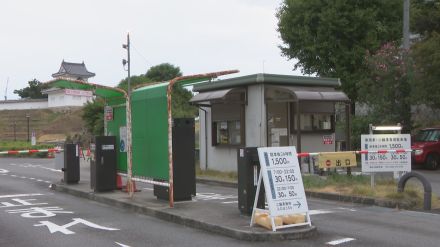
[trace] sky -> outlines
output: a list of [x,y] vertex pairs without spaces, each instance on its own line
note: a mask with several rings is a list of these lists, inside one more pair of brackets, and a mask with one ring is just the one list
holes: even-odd
[[2,0],[0,4],[0,99],[4,99],[8,77],[7,99],[20,98],[12,91],[28,86],[28,81],[35,79],[44,82],[51,80],[51,75],[59,70],[62,60],[69,62],[85,62],[87,69],[97,75],[88,81],[109,86],[116,86],[120,80],[126,78],[127,74],[122,65],[122,59],[126,57],[126,52],[121,45],[126,42],[126,34],[130,32],[131,48],[131,75],[143,74],[152,66],[167,62],[179,66],[184,75],[213,72],[234,69],[241,71],[233,76],[240,76],[258,73],[268,73],[294,75],[301,75],[301,71],[293,71],[294,61],[282,56],[278,46],[282,44],[277,28],[276,12],[283,0],[87,0],[77,0],[73,1],[57,0]]

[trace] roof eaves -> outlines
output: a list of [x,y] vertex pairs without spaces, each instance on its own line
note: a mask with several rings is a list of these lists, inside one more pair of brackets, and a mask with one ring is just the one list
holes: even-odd
[[341,85],[340,80],[336,78],[315,77],[297,76],[284,75],[272,74],[255,74],[251,75],[217,81],[202,83],[195,85],[193,90],[198,92],[214,90],[227,88],[238,87],[256,84],[273,84],[280,85],[303,86],[318,86],[333,87],[337,87]]

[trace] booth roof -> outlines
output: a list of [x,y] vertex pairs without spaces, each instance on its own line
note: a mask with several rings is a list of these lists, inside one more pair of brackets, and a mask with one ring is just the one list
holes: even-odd
[[198,84],[194,86],[193,91],[199,92],[215,90],[229,88],[244,86],[255,84],[272,84],[276,85],[297,86],[309,86],[314,87],[318,86],[331,87],[337,87],[341,85],[340,80],[337,78],[311,77],[303,76],[279,75],[280,74],[264,74],[260,73],[246,76],[208,82]]
[[[63,89],[67,88],[70,89],[88,90],[93,91],[95,95],[108,99],[113,98],[122,98],[125,96],[125,92],[119,88],[105,86],[101,85],[78,80],[62,79],[55,79],[45,83],[43,83],[49,87],[55,87]],[[185,86],[194,85],[198,83],[204,82],[213,78],[215,76],[208,75],[205,77],[192,77],[180,80],[177,83],[180,85]],[[161,83],[150,83],[135,89],[133,92],[138,91],[143,91],[159,87],[166,87],[170,82],[163,82]]]

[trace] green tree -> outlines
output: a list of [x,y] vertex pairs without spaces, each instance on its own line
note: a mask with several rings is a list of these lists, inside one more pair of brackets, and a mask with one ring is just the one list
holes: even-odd
[[357,86],[360,80],[370,73],[364,59],[367,51],[373,52],[380,48],[384,43],[401,39],[402,5],[402,0],[375,0],[365,1],[355,0],[351,1],[343,0],[284,0],[277,13],[278,23],[278,30],[284,45],[280,46],[283,55],[290,59],[297,59],[294,69],[301,68],[303,73],[321,76],[341,78],[343,91],[353,100],[357,101]]
[[420,39],[411,47],[412,51],[412,55],[417,65],[417,95],[420,103],[426,104],[436,108],[440,108],[440,25],[440,0],[432,0],[430,1],[420,0],[411,1],[412,6],[411,11],[411,31],[420,35]]
[[18,90],[14,90],[14,94],[18,94],[21,98],[26,98],[35,99],[46,98],[49,96],[46,94],[42,94],[41,90],[47,89],[47,86],[46,86],[42,83],[36,79],[34,79],[28,82],[29,86]]
[[167,63],[163,63],[158,65],[157,65],[150,68],[145,75],[148,78],[155,82],[167,81],[173,79],[177,77],[182,76],[182,73],[179,67],[174,66],[171,64]]
[[103,100],[98,98],[90,102],[86,103],[83,109],[82,119],[85,121],[85,125],[89,133],[91,133],[94,135],[103,135],[104,131],[104,102]]
[[[152,80],[144,75],[134,75],[136,76],[131,76],[130,85],[132,89],[138,85],[146,83],[152,82]],[[128,87],[128,78],[124,78],[126,79],[121,80],[118,85],[117,87],[118,87],[125,90],[126,91]]]
[[411,106],[413,102],[412,92],[414,79],[414,64],[408,52],[398,47],[393,43],[387,43],[379,51],[371,55],[367,53],[366,60],[371,72],[370,77],[366,78],[359,83],[359,101],[367,104],[370,108],[370,116],[374,120],[374,124],[392,124],[401,123],[403,126],[403,131],[406,132],[410,131],[412,126],[411,117]]

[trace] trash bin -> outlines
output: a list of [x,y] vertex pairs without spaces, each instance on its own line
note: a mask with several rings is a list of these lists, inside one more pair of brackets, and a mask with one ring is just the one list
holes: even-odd
[[[244,148],[239,148],[237,153],[238,188],[238,204],[239,210],[242,214],[247,215],[251,215],[252,213],[255,198],[258,181],[258,178],[260,170],[260,164],[256,147],[248,147]],[[265,196],[263,183],[261,183],[261,186],[257,204],[257,208],[265,208]]]
[[95,143],[94,148],[95,150],[94,155],[94,159],[91,159],[90,169],[91,179],[91,188],[96,192],[100,192],[111,191],[116,189],[116,175],[117,171],[116,158],[116,136],[95,136]]
[[64,182],[68,184],[74,184],[79,182],[80,178],[80,169],[79,162],[80,164],[79,149],[79,145],[77,144],[65,144],[64,149],[64,167],[62,170],[64,173]]

